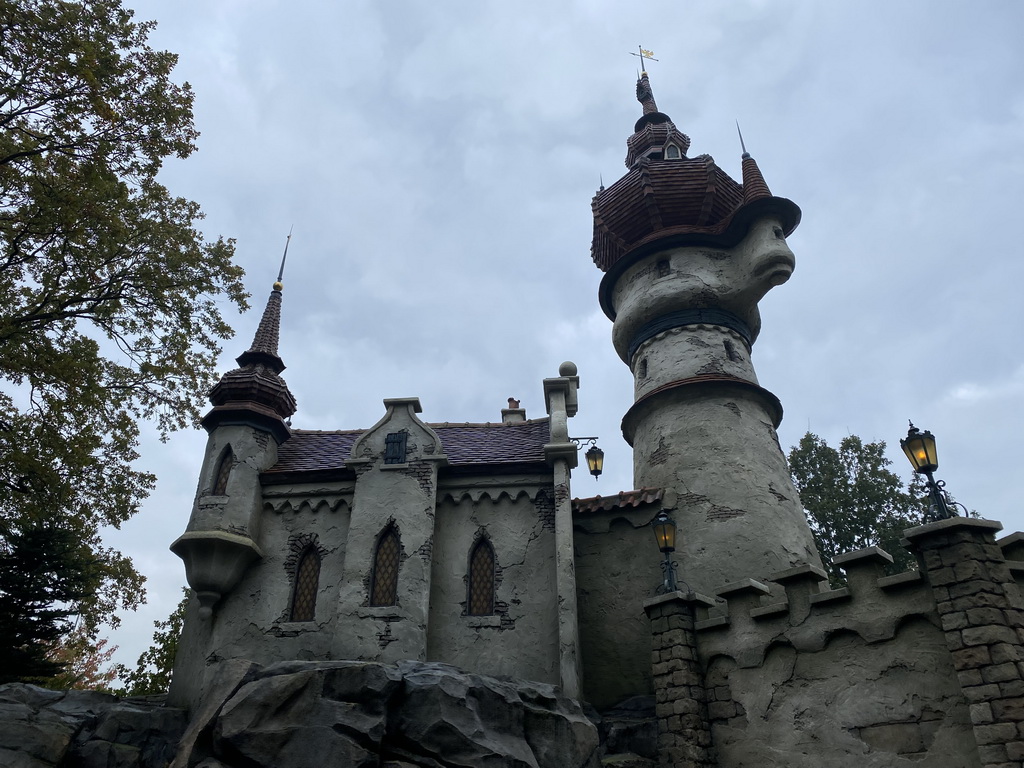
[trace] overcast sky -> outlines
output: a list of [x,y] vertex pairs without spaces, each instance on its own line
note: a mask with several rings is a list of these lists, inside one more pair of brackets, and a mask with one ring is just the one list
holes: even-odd
[[[1024,527],[1018,487],[1024,381],[1020,336],[1024,319],[1021,204],[1024,200],[1024,4],[1017,2],[796,2],[755,0],[495,2],[196,0],[127,0],[139,18],[159,21],[151,43],[181,55],[175,76],[195,88],[199,152],[167,165],[161,177],[173,192],[203,205],[205,235],[234,237],[254,304],[225,348],[222,371],[248,346],[276,273],[287,231],[295,226],[285,281],[281,347],[287,382],[299,402],[294,427],[316,429],[369,428],[383,413],[383,397],[419,396],[427,422],[497,421],[508,396],[520,398],[530,418],[545,415],[541,383],[566,359],[577,362],[581,379],[580,414],[570,423],[573,435],[599,435],[607,470],[598,482],[578,470],[571,490],[577,498],[633,488],[631,455],[618,426],[632,399],[632,377],[610,345],[610,324],[596,304],[601,273],[590,260],[591,196],[624,173],[625,142],[641,109],[634,96],[638,43],[656,54],[648,69],[658,105],[692,140],[690,155],[708,153],[734,178],[741,176],[736,120],[771,189],[801,206],[804,220],[789,241],[799,263],[793,279],[762,300],[763,329],[752,354],[761,384],[779,396],[786,410],[779,437],[787,450],[809,429],[834,444],[849,433],[887,442],[897,472],[910,474],[898,444],[910,419],[939,438],[940,476],[959,500],[1011,531]],[[192,430],[165,443],[146,437],[141,465],[157,474],[159,486],[140,514],[110,537],[148,577],[150,602],[113,635],[122,662],[132,664],[178,599],[184,567],[166,547],[186,528],[206,435]]]

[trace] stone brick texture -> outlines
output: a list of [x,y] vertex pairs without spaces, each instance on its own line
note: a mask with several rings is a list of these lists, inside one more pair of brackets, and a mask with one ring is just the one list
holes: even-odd
[[935,524],[935,531],[913,534],[913,543],[921,566],[932,588],[947,645],[952,655],[959,683],[970,706],[970,715],[981,761],[986,768],[1024,767],[1024,601],[995,539],[993,529],[972,526],[969,520],[963,524],[945,528]]
[[663,768],[696,768],[715,765],[711,752],[711,734],[708,717],[708,704],[701,666],[696,654],[695,619],[694,605],[681,598],[648,607],[652,633],[652,669],[655,691],[658,726],[659,765]]

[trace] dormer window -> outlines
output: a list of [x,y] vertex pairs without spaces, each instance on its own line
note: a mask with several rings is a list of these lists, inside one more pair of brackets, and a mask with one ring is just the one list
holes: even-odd
[[681,159],[681,153],[679,147],[674,144],[668,144],[665,149],[665,157],[668,159]]

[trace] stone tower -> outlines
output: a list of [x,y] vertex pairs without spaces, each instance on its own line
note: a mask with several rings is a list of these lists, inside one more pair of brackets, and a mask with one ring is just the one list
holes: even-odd
[[185,533],[172,544],[171,549],[184,561],[187,580],[200,602],[199,616],[208,618],[221,599],[232,590],[250,565],[263,556],[258,545],[263,501],[258,474],[277,463],[278,447],[291,436],[286,420],[295,412],[296,402],[280,374],[286,368],[278,353],[279,328],[283,284],[279,281],[275,283],[250,348],[237,358],[238,368],[227,372],[210,392],[213,408],[201,421],[209,436],[194,507]]
[[760,329],[758,302],[772,287],[788,281],[795,261],[785,239],[799,223],[800,210],[792,201],[772,195],[753,158],[743,152],[741,184],[733,180],[707,155],[687,157],[690,141],[656,105],[646,71],[636,85],[643,112],[627,142],[627,174],[594,197],[593,261],[606,273],[600,287],[600,303],[613,324],[614,348],[635,375],[635,401],[622,420],[623,435],[634,449],[634,488],[664,488],[668,507],[674,507],[680,532],[679,557],[682,578],[693,589],[711,594],[723,585],[744,578],[764,578],[787,569],[820,562],[775,432],[783,414],[778,398],[759,385],[749,354]]

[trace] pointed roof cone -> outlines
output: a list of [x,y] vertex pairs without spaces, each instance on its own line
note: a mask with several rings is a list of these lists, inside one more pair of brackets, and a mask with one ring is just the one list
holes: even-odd
[[756,162],[748,153],[744,152],[742,158],[742,170],[743,202],[747,203],[757,199],[771,197],[771,192],[762,175]]
[[269,431],[281,443],[288,439],[290,432],[286,421],[296,410],[296,400],[279,374],[286,367],[278,354],[278,346],[283,284],[278,281],[274,286],[250,348],[236,359],[240,367],[226,373],[211,390],[209,398],[214,407],[202,420],[202,424],[209,432],[223,424],[245,424]]
[[643,115],[657,113],[658,109],[653,95],[653,91],[650,84],[647,71],[642,71],[637,83],[637,99],[643,106]]
[[276,281],[254,337],[251,347],[236,359],[239,365],[261,364],[279,374],[286,367],[278,354],[278,347],[283,285]]

